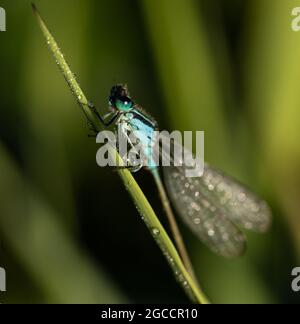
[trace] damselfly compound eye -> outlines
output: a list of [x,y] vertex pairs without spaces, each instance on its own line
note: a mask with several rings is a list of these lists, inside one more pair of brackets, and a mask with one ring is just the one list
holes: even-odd
[[118,110],[123,111],[128,111],[133,108],[134,105],[132,100],[130,98],[124,97],[122,98],[117,98],[115,102],[115,106]]

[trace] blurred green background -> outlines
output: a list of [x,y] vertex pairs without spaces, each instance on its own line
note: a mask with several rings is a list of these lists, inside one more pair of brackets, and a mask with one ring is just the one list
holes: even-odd
[[[206,160],[242,181],[269,201],[274,213],[273,229],[266,235],[249,235],[248,253],[238,260],[228,261],[212,254],[182,225],[183,231],[201,284],[213,303],[298,303],[300,295],[291,291],[291,269],[300,265],[300,216],[299,212],[300,178],[300,34],[291,30],[291,9],[300,5],[299,0],[83,0],[36,0],[36,4],[60,45],[89,98],[105,111],[110,87],[117,82],[127,82],[133,98],[153,115],[163,129],[204,130]],[[88,130],[83,117],[49,53],[27,0],[2,0],[0,6],[7,10],[7,32],[0,32],[0,92],[1,96],[0,143],[0,264],[7,272],[7,293],[0,293],[1,303],[165,303],[189,302],[175,281],[167,264],[141,220],[116,173],[96,166],[95,157],[98,146],[87,136]],[[140,171],[135,177],[164,223],[164,215],[150,175]]]

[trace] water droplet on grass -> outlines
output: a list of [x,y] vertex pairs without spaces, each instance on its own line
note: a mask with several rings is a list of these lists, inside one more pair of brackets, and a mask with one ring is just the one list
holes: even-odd
[[160,233],[159,229],[155,228],[152,228],[152,231],[153,235],[158,236]]

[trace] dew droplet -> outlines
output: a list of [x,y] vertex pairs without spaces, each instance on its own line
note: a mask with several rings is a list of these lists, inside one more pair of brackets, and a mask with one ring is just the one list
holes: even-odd
[[244,202],[246,200],[246,196],[244,192],[240,192],[238,196],[238,200],[241,202]]
[[209,190],[212,191],[214,190],[214,185],[213,184],[209,184],[208,187]]
[[182,283],[184,287],[188,287],[188,282],[187,281],[183,281],[183,283]]
[[193,202],[192,201],[191,206],[192,208],[197,211],[200,211],[200,207],[197,203]]
[[159,229],[155,228],[152,228],[152,231],[153,235],[158,236],[160,233]]
[[208,235],[211,237],[215,235],[215,231],[212,229],[211,229],[208,231]]
[[196,218],[192,221],[197,225],[200,224],[201,221],[200,218]]

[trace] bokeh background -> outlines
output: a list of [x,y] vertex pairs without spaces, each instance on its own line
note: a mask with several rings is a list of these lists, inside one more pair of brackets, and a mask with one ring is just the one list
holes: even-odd
[[[209,252],[183,225],[182,229],[200,281],[213,303],[298,303],[300,295],[291,291],[291,269],[300,265],[300,142],[300,34],[291,30],[291,9],[300,5],[299,0],[89,0],[36,0],[36,4],[60,45],[89,98],[105,111],[110,87],[117,82],[127,83],[133,97],[158,120],[161,129],[204,130],[206,160],[242,181],[268,201],[274,212],[273,229],[266,235],[248,234],[248,250],[245,256],[235,261],[227,261]],[[7,31],[0,33],[0,256],[0,265],[7,270],[7,293],[0,293],[1,303],[182,303],[189,302],[175,281],[165,260],[142,222],[117,174],[111,170],[97,167],[95,157],[98,147],[93,139],[87,137],[88,129],[81,113],[47,49],[28,0],[2,0],[0,4],[7,11]],[[135,177],[164,223],[164,215],[150,175],[140,171]]]

